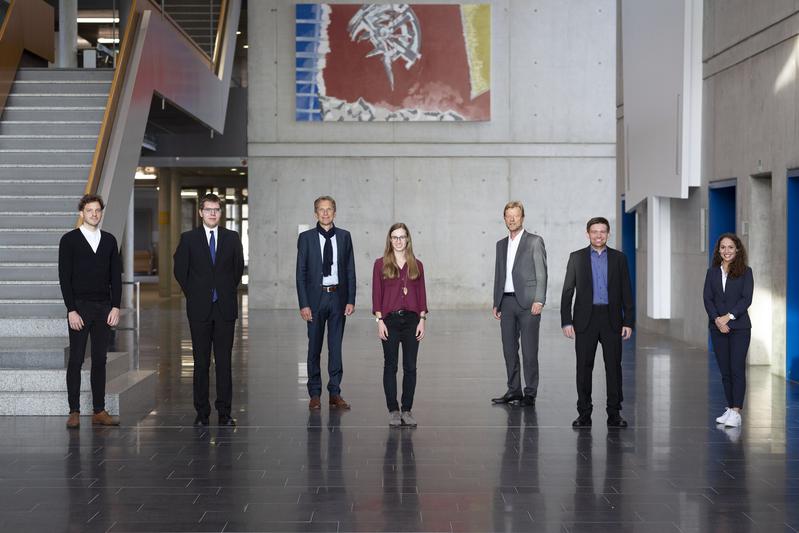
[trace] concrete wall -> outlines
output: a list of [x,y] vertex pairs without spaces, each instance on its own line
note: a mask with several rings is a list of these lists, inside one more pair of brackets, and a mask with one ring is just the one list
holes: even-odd
[[312,200],[322,194],[332,194],[338,201],[337,224],[353,232],[358,274],[358,307],[370,307],[371,265],[382,251],[388,226],[399,219],[411,226],[416,254],[425,262],[431,308],[490,307],[495,244],[506,233],[502,220],[502,208],[509,199],[521,199],[527,207],[526,227],[544,236],[548,252],[550,279],[547,308],[557,311],[568,252],[585,245],[584,223],[590,216],[603,215],[615,221],[615,1],[492,1],[492,121],[483,123],[427,124],[298,123],[294,121],[294,9],[291,3],[265,0],[249,4],[249,193],[251,233],[250,306],[254,308],[296,308],[294,273],[298,224],[313,224]]
[[[756,0],[706,0],[704,4],[702,186],[691,189],[688,200],[672,199],[672,287],[673,319],[660,321],[639,316],[639,324],[700,346],[707,344],[706,316],[699,296],[709,255],[702,242],[703,212],[708,206],[708,183],[734,178],[737,183],[737,231],[748,250],[755,277],[755,297],[750,313],[753,323],[753,339],[749,355],[750,364],[770,365],[773,373],[785,376],[786,208],[787,170],[799,167],[799,134],[795,126],[799,116],[797,105],[797,67],[799,60],[799,3],[794,0],[763,2]],[[646,205],[639,208],[638,291],[638,309],[646,305],[645,273],[647,253],[645,222]],[[623,166],[619,165],[618,181],[623,184]]]

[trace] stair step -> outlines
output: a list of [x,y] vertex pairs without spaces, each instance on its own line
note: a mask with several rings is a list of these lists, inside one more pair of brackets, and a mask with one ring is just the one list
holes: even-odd
[[58,281],[58,263],[44,262],[34,263],[28,262],[0,262],[0,280],[7,281],[23,281],[27,280],[42,281]]
[[12,299],[0,299],[0,318],[58,318],[62,320],[67,316],[67,309],[64,305],[64,301],[60,298],[27,300],[23,300],[18,298]]
[[6,107],[1,117],[3,121],[102,121],[106,107],[93,106],[95,107],[75,107],[57,106],[43,107],[18,106],[14,107]]
[[[45,192],[51,195],[67,195],[72,196],[76,194],[82,194],[86,185],[86,179],[64,179],[60,180],[46,179],[0,179],[0,191],[9,195],[32,196]],[[0,218],[0,227],[2,227],[2,221]]]
[[[0,229],[14,229],[19,226],[24,226],[27,228],[64,228],[65,233],[75,226],[78,220],[77,202],[75,202],[75,211],[45,211],[41,212],[35,211],[0,211]],[[83,187],[72,186],[73,191],[79,194],[83,193]]]
[[[57,314],[47,317],[27,317],[19,315],[22,310],[16,309],[17,315],[4,318],[0,315],[0,345],[4,342],[6,338],[20,337],[21,336],[29,338],[37,337],[42,338],[56,337],[63,339],[67,337],[68,333],[68,327],[66,319],[66,307],[61,303]],[[59,308],[57,305],[52,305],[54,309]]]
[[[118,377],[107,381],[105,404],[109,414],[122,417],[143,416],[150,412],[155,406],[155,389],[158,377],[154,371],[130,371]],[[62,392],[0,392],[0,415],[33,416],[65,416],[69,412],[66,394]],[[92,403],[91,392],[81,392],[80,407],[82,415],[90,416],[92,412]]]
[[[47,358],[38,358],[43,364],[52,366],[33,367],[33,354],[27,354],[28,359],[19,357],[20,367],[14,366],[10,367],[4,364],[0,368],[0,391],[11,392],[46,392],[67,391],[66,382],[65,352],[69,348],[62,346],[60,357],[56,358],[53,354],[49,354]],[[106,366],[106,382],[128,373],[130,366],[128,352],[108,352]],[[91,360],[87,355],[81,373],[81,391],[91,391],[90,381]],[[0,352],[0,363],[7,361],[14,363],[13,359]]]
[[14,108],[17,107],[21,108],[30,107],[67,108],[71,107],[88,109],[101,107],[104,109],[107,104],[108,95],[95,93],[79,94],[32,94],[27,93],[23,94],[12,94],[7,98],[6,106]]
[[48,68],[22,68],[17,71],[15,83],[22,81],[45,81],[57,83],[61,83],[67,81],[76,81],[80,82],[93,81],[104,81],[109,82],[113,79],[114,71],[111,69],[76,69]]
[[92,153],[96,147],[97,139],[97,135],[4,135],[0,134],[0,150],[47,149],[61,150],[70,149],[92,150]]
[[29,279],[17,281],[10,281],[4,280],[0,281],[0,302],[17,300],[24,301],[49,300],[58,300],[62,295],[59,284],[57,280],[45,281],[36,281]]
[[71,212],[78,204],[83,191],[76,195],[27,196],[0,195],[0,211],[5,212],[26,212],[33,211],[40,212],[44,211],[67,212]]
[[68,166],[47,164],[49,165],[33,164],[6,164],[0,161],[0,179],[31,179],[31,180],[43,178],[50,179],[77,179],[88,180],[91,164],[75,164]]
[[5,120],[0,122],[0,135],[91,135],[96,138],[98,137],[101,125],[101,120],[91,121],[87,120],[67,121],[27,120],[13,121]]
[[57,81],[51,80],[32,80],[24,81],[16,80],[12,86],[11,91],[11,95],[46,94],[109,94],[111,86],[111,80],[94,80],[90,81],[76,80]]
[[3,163],[8,165],[15,164],[50,164],[54,165],[61,164],[91,164],[94,154],[94,147],[87,149],[66,149],[50,150],[41,148],[35,149],[0,149],[0,159]]
[[[0,262],[20,261],[31,262],[44,262],[57,260],[58,254],[58,245],[31,245],[27,244],[21,245],[11,244],[13,245],[0,245]],[[2,305],[0,303],[0,317],[3,316],[1,311]]]

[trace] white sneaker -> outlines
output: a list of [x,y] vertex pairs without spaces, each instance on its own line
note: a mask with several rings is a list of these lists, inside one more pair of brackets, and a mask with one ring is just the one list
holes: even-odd
[[724,423],[725,427],[740,427],[742,422],[742,418],[739,412],[730,409],[730,413],[727,419]]
[[715,419],[718,424],[725,424],[728,419],[730,414],[732,410],[733,409],[727,408],[723,414]]
[[392,427],[397,427],[401,426],[402,422],[400,412],[398,411],[391,411],[389,414],[389,426]]
[[413,427],[417,426],[417,423],[410,411],[403,411],[401,417],[402,424],[408,426]]

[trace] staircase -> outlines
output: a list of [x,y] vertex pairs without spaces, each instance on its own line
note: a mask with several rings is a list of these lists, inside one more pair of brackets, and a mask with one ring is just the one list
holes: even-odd
[[211,57],[213,53],[220,10],[220,0],[164,0],[164,11],[182,28],[184,32]]
[[[58,281],[58,246],[61,236],[76,226],[78,201],[84,192],[114,71],[96,69],[19,69],[0,121],[0,402],[0,414],[65,414],[67,410],[64,374],[64,349],[68,345],[66,315]],[[127,356],[109,354],[109,369],[107,385],[107,403],[111,414],[129,411],[124,405],[126,396],[130,405],[155,404],[155,374],[151,372],[127,372]],[[82,413],[91,414],[90,392],[88,402]],[[88,373],[83,381],[88,391]]]

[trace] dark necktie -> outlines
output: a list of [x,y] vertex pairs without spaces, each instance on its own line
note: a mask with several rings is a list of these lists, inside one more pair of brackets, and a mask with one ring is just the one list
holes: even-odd
[[[212,264],[216,265],[215,264],[216,256],[216,244],[215,237],[213,229],[210,233],[210,241],[209,245]],[[216,302],[218,299],[217,289],[216,291],[215,287],[212,291],[212,302]]]

